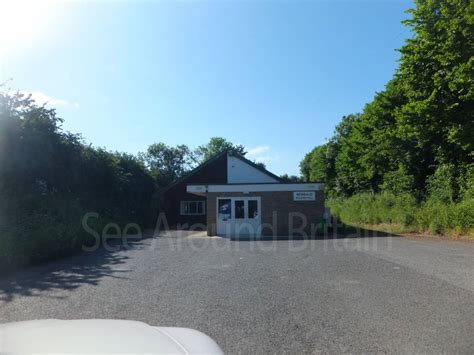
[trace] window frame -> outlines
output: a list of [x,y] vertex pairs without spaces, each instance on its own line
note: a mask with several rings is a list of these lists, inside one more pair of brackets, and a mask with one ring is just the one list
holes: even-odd
[[[188,216],[205,215],[206,213],[206,201],[202,200],[183,200],[185,201],[180,201],[180,215],[190,215]],[[196,212],[194,213],[189,212],[190,211],[190,204],[192,203],[196,203]],[[202,208],[200,213],[198,207],[200,203]],[[185,209],[186,204],[188,206],[187,211],[186,213],[186,207]]]

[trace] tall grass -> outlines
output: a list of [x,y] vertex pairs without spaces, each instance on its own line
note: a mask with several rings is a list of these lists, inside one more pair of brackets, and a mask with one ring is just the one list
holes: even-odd
[[357,194],[349,198],[339,198],[329,199],[327,204],[331,209],[332,214],[339,217],[343,222],[353,224],[368,224],[372,225],[387,224],[392,225],[399,231],[427,233],[439,235],[450,235],[454,236],[463,235],[474,236],[474,198],[470,197],[456,203],[443,203],[438,200],[430,199],[423,202],[417,202],[413,196],[408,194],[396,195],[388,192],[384,192],[379,194],[373,195],[367,193]]

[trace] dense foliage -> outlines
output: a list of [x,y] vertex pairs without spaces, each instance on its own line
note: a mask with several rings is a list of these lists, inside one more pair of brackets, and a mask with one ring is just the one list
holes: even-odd
[[303,182],[301,177],[300,176],[284,174],[279,176],[285,182]]
[[141,158],[145,163],[150,172],[157,182],[159,186],[165,186],[182,176],[192,168],[195,160],[193,155],[189,148],[185,145],[179,145],[175,147],[171,147],[163,143],[154,143],[148,147],[146,153],[140,155]]
[[[425,208],[425,204],[445,204],[462,203],[471,206],[474,186],[474,32],[474,2],[467,0],[417,0],[415,9],[409,10],[411,17],[403,23],[411,28],[413,35],[401,49],[400,64],[392,80],[388,83],[383,91],[376,94],[372,102],[368,103],[360,114],[345,116],[336,128],[334,136],[325,144],[308,153],[300,165],[302,174],[306,180],[326,180],[327,195],[340,198],[363,194],[343,205],[353,211],[352,221],[358,222],[363,220],[354,216],[362,211],[353,201],[360,200],[376,209],[378,199],[384,199],[385,193],[391,194],[397,200],[402,196],[415,196],[414,203]],[[454,222],[444,223],[447,228]],[[431,220],[438,218],[433,213]],[[427,224],[419,223],[422,229]]]
[[227,151],[236,153],[243,156],[247,153],[244,146],[239,144],[234,144],[221,137],[212,137],[208,143],[204,145],[199,146],[194,152],[194,157],[197,162],[202,163],[206,161],[222,151]]
[[99,217],[91,220],[99,231],[108,222],[123,223],[133,222],[142,225],[150,207],[150,200],[155,188],[155,182],[139,160],[131,155],[111,152],[84,144],[81,137],[61,130],[61,120],[53,109],[35,105],[31,98],[18,94],[0,94],[0,269],[21,266],[72,253],[91,241],[91,236],[82,228],[82,218],[86,212],[97,212]]
[[360,225],[382,225],[382,229],[392,232],[428,232],[432,234],[439,234],[456,236],[461,235],[471,235],[474,224],[474,199],[464,199],[456,203],[447,204],[433,199],[419,202],[410,194],[394,194],[387,191],[374,195],[367,193],[356,194],[348,198],[333,198],[328,201],[328,205],[331,209],[333,215],[337,216],[346,223]]

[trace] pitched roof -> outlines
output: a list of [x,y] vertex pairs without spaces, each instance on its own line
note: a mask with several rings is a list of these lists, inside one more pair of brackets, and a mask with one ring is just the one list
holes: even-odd
[[165,192],[174,186],[180,183],[189,178],[209,165],[217,160],[224,155],[227,154],[227,150],[225,150],[219,153],[218,153],[195,168],[185,174],[184,175],[168,185],[159,190],[160,194]]
[[176,185],[184,181],[214,162],[224,155],[229,155],[235,157],[239,159],[258,170],[271,177],[275,179],[279,182],[283,182],[283,179],[264,168],[247,159],[241,155],[236,153],[229,150],[225,150],[218,153],[211,158],[207,160],[192,170],[165,187],[159,190],[159,193],[163,193],[167,191]]

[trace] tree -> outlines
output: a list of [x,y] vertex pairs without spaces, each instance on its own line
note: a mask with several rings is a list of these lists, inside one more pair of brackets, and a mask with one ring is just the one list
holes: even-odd
[[82,227],[81,222],[88,212],[97,212],[97,218],[93,218],[88,225],[100,232],[107,223],[113,222],[122,226],[129,222],[144,224],[155,189],[155,181],[137,158],[127,154],[109,152],[105,149],[86,145],[80,135],[63,131],[61,127],[63,120],[56,116],[56,110],[36,105],[29,95],[0,93],[0,202],[0,269],[10,269],[63,256],[78,250],[83,246],[93,244],[93,237]]
[[414,34],[413,38],[408,39],[401,50],[400,65],[396,74],[399,78],[408,99],[407,103],[395,111],[401,138],[416,140],[418,148],[425,151],[432,151],[437,163],[451,163],[455,164],[472,162],[474,145],[474,6],[471,0],[416,0],[416,8],[409,10],[412,17],[403,23],[411,28]]
[[388,190],[393,192],[412,191],[419,197],[433,195],[434,177],[440,174],[439,166],[450,166],[450,181],[459,181],[460,186],[452,189],[452,196],[443,200],[455,200],[464,193],[469,169],[474,157],[474,60],[474,4],[468,0],[417,0],[415,9],[408,10],[412,17],[403,23],[413,30],[413,35],[400,50],[401,54],[400,63],[393,79],[389,81],[382,92],[377,93],[372,101],[366,105],[360,115],[350,115],[343,118],[334,135],[327,144],[326,155],[322,154],[323,148],[317,147],[304,158],[301,164],[301,170],[306,180],[326,174],[326,189],[338,195],[348,196],[365,191],[375,193],[381,190]]
[[322,145],[314,148],[310,153],[306,154],[305,158],[301,161],[300,166],[300,170],[303,176],[305,181],[326,181],[327,173],[327,162],[326,157],[327,145]]
[[179,145],[174,148],[163,143],[156,143],[149,146],[146,153],[141,154],[141,158],[145,163],[151,173],[155,178],[159,186],[163,187],[169,184],[178,178],[182,176],[191,169],[194,161],[194,157],[189,149],[186,145]]
[[234,144],[221,137],[212,137],[208,143],[204,145],[199,146],[194,152],[196,161],[202,163],[208,160],[214,156],[219,153],[227,150],[231,153],[235,153],[243,156],[247,153],[244,146],[240,145]]
[[285,182],[302,182],[302,178],[298,176],[294,175],[282,174],[284,175],[280,175],[280,178]]
[[[336,169],[337,167],[337,161],[341,153],[342,148],[346,145],[349,140],[349,137],[353,129],[355,122],[360,119],[360,114],[350,114],[346,116],[343,116],[340,123],[336,126],[334,134],[327,144],[327,159],[328,165],[327,176],[325,188],[328,195],[334,194],[339,195],[346,195],[350,192],[351,187],[346,176]],[[348,155],[346,159],[351,158]]]
[[350,130],[347,134],[339,139],[340,153],[336,160],[336,172],[342,188],[350,194],[356,192],[369,191],[373,193],[378,191],[385,172],[396,169],[403,157],[400,153],[401,142],[397,139],[394,111],[399,105],[404,103],[404,96],[396,81],[391,80],[386,86],[384,91],[377,93],[373,101],[365,106],[363,112],[352,122]]

